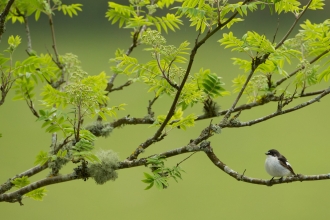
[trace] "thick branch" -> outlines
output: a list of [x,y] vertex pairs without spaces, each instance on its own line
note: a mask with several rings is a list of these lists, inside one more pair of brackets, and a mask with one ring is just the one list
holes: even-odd
[[123,125],[129,125],[146,124],[153,124],[154,122],[154,120],[147,117],[145,118],[137,118],[126,117],[119,119],[111,123],[109,123],[109,126],[114,128],[119,127]]
[[15,0],[9,0],[5,8],[4,7],[4,11],[0,14],[0,42],[2,36],[5,31],[5,24],[6,18],[10,11],[10,9]]
[[[43,179],[28,185],[11,193],[3,194],[5,192],[9,190],[9,189],[4,190],[4,183],[1,187],[0,190],[2,190],[0,196],[0,202],[20,202],[23,195],[30,192],[34,190],[45,186],[69,181],[77,179],[80,179],[76,172],[66,175],[51,177]],[[191,143],[186,146],[176,149],[165,152],[159,155],[164,156],[167,158],[175,156],[186,153],[202,151],[205,150],[206,145],[201,144],[200,147],[193,143]],[[146,165],[147,158],[143,158],[131,161],[127,161],[120,162],[118,169],[122,169],[135,167],[139,166]],[[41,171],[40,166],[31,169],[7,181],[11,184],[11,180],[19,177],[26,176],[30,176],[36,173],[36,169],[37,170]],[[47,168],[47,165],[45,165],[41,168]],[[154,155],[150,156],[151,157]]]
[[204,151],[213,164],[219,168],[227,174],[239,181],[242,181],[248,183],[262,185],[271,186],[276,184],[280,184],[293,182],[300,181],[298,182],[306,181],[310,181],[325,180],[330,179],[330,175],[328,174],[312,175],[305,175],[299,174],[296,176],[292,177],[288,177],[284,179],[273,179],[272,181],[268,180],[249,177],[245,176],[244,174],[240,174],[236,171],[235,171],[221,161],[214,153],[211,147],[208,148],[211,150],[206,150]]
[[21,177],[25,176],[29,177],[34,175],[44,170],[48,167],[48,165],[47,163],[41,166],[40,165],[36,166],[13,177],[9,179],[3,184],[0,187],[0,194],[2,194],[7,191],[11,189],[14,185],[10,182],[13,180],[17,178],[21,178]]
[[78,178],[77,174],[75,172],[70,174],[52,177],[46,178],[30,184],[17,190],[14,192],[0,195],[0,202],[5,202],[3,201],[10,202],[19,202],[22,198],[23,195],[30,192],[34,190],[45,186],[69,181],[74,180]]
[[[17,178],[20,178],[24,176],[30,177],[48,168],[48,163],[43,164],[45,165],[38,165],[17,175],[9,179],[4,183],[0,186],[0,194],[2,194],[7,191],[11,189],[14,185],[10,182]],[[64,139],[64,141],[60,144],[56,145],[57,136],[53,134],[52,139],[52,143],[51,147],[54,148],[52,154],[54,155],[63,147],[71,141],[71,135]]]

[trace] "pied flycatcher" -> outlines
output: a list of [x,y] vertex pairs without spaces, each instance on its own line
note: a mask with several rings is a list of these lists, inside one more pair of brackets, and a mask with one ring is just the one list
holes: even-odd
[[267,155],[265,163],[265,168],[268,174],[272,176],[273,177],[271,180],[275,177],[282,177],[280,178],[281,180],[283,176],[289,176],[296,175],[287,159],[276,150],[274,149],[272,149],[265,153]]

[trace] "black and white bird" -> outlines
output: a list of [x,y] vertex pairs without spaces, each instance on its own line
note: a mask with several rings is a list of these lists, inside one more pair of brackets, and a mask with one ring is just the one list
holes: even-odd
[[272,181],[274,177],[281,177],[281,179],[285,176],[292,176],[292,175],[296,176],[296,175],[287,159],[276,150],[274,149],[272,149],[265,153],[267,155],[265,163],[265,168],[268,174],[272,176],[273,178],[271,179]]

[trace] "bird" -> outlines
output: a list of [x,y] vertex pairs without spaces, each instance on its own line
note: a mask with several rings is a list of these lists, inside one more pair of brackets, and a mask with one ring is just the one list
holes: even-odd
[[296,175],[287,159],[276,150],[274,149],[272,149],[265,153],[267,156],[265,162],[265,168],[268,174],[272,176],[272,179],[270,180],[271,182],[274,178],[275,177],[282,177],[279,179],[281,179],[285,176],[296,176]]

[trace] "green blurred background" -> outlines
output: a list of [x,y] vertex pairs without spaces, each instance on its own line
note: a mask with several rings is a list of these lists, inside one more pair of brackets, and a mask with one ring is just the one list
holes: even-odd
[[[330,211],[328,204],[330,200],[328,189],[330,181],[298,182],[268,187],[239,182],[224,173],[213,165],[203,153],[198,153],[182,164],[184,171],[183,180],[178,183],[170,182],[170,187],[165,190],[152,189],[145,192],[146,185],[141,182],[144,172],[149,172],[145,167],[141,167],[117,171],[120,177],[114,182],[109,182],[102,186],[96,185],[92,179],[85,182],[81,180],[48,186],[48,196],[41,202],[25,199],[23,208],[18,204],[0,203],[0,219],[193,219],[279,219],[329,219]],[[318,174],[330,172],[328,158],[330,152],[328,145],[329,123],[327,115],[330,104],[330,97],[325,97],[322,101],[292,114],[284,115],[251,127],[235,129],[224,129],[221,134],[210,139],[215,152],[221,160],[233,169],[241,173],[246,169],[246,175],[258,178],[270,178],[264,169],[265,151],[275,148],[287,156],[297,173],[308,174]],[[70,52],[79,56],[83,67],[89,74],[97,74],[104,71],[111,76],[109,58],[114,57],[114,51],[118,48],[126,49],[131,45],[129,30],[121,29],[107,21],[105,14],[108,6],[106,1],[70,0],[63,3],[83,3],[83,10],[78,17],[70,18],[57,13],[54,19],[59,52],[62,54]],[[41,129],[41,123],[36,121],[23,101],[12,101],[12,92],[0,110],[0,132],[4,135],[0,140],[0,183],[17,174],[33,166],[35,155],[41,150],[47,151],[52,137]],[[223,49],[217,42],[226,29],[211,38],[200,50],[193,67],[194,73],[201,68],[209,68],[224,79],[227,89],[231,90],[231,79],[242,72],[232,65],[231,57],[242,56]],[[118,153],[122,161],[141,143],[151,136],[156,129],[143,125],[118,128],[107,139],[99,138],[95,145],[97,149],[112,149]],[[270,15],[268,9],[251,14],[246,18],[246,22],[237,25],[231,30],[239,37],[249,30],[265,34],[272,40],[279,20],[280,25],[277,39],[281,38],[294,19],[292,15]],[[129,115],[142,118],[146,113],[147,101],[152,98],[152,94],[147,94],[147,86],[140,84],[135,84],[121,91],[110,94],[110,106],[122,103],[128,104],[125,111],[120,113],[119,117]],[[165,140],[150,147],[142,156],[165,151],[186,145],[190,139],[197,137],[202,129],[209,124],[210,120],[196,123],[196,126],[186,131],[178,130],[172,131]],[[46,17],[42,16],[37,23],[30,19],[33,47],[38,53],[52,51],[50,31]],[[16,59],[25,59],[26,42],[23,25],[8,23],[6,32],[0,46],[1,50],[7,47],[6,42],[9,35],[20,35],[24,40],[15,55]],[[165,35],[169,43],[176,45],[185,40],[194,41],[197,33],[187,25],[179,31]],[[239,118],[244,121],[264,116],[276,110],[276,103],[243,112]],[[302,20],[308,19],[316,23],[329,18],[330,3],[323,11],[308,11]],[[166,114],[171,99],[163,96],[155,105],[155,114]],[[138,48],[131,54],[142,62],[149,60],[150,54]],[[226,97],[217,99],[222,109],[228,109],[236,94]],[[175,165],[188,155],[168,159],[168,165]],[[32,177],[32,181],[46,177],[47,171]],[[69,164],[61,173],[72,172],[73,166]],[[125,77],[121,75],[115,83],[125,82]],[[190,111],[202,113],[200,105]],[[296,67],[288,67],[288,71]],[[298,32],[296,27],[293,34]],[[220,118],[213,121],[218,122]]]

